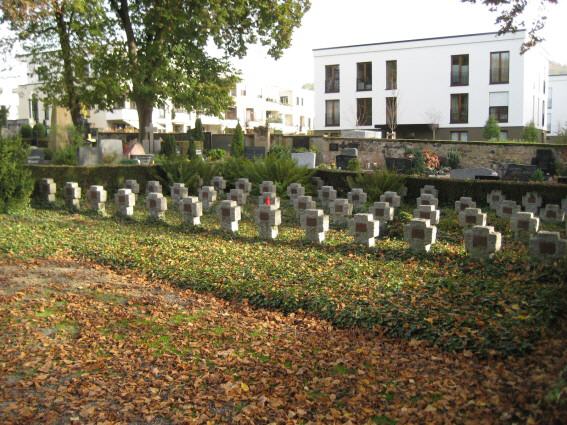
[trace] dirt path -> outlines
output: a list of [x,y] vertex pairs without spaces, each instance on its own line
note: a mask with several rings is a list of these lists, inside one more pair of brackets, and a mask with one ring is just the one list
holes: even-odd
[[247,424],[278,423],[367,424],[443,423],[447,424],[536,423],[560,423],[560,414],[567,414],[540,402],[550,393],[567,358],[564,340],[546,340],[534,354],[522,359],[479,361],[469,353],[447,354],[417,341],[388,340],[371,332],[336,330],[325,322],[298,314],[289,316],[227,302],[209,296],[93,266],[64,261],[0,264],[0,424],[44,423],[224,423]]

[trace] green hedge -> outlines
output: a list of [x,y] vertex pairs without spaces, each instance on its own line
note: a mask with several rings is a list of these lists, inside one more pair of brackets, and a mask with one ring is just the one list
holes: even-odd
[[29,168],[36,182],[43,178],[53,178],[57,185],[58,192],[61,191],[65,183],[69,181],[78,182],[83,191],[86,191],[90,185],[103,185],[110,195],[116,192],[119,188],[124,187],[124,181],[127,179],[133,179],[137,180],[140,186],[140,190],[143,191],[147,181],[159,179],[160,171],[157,166],[127,165],[123,164],[121,165],[93,166],[93,167],[69,166],[45,165],[30,165]]
[[[480,205],[485,205],[487,195],[493,190],[501,190],[507,198],[520,203],[523,195],[529,191],[536,191],[542,196],[544,204],[549,203],[560,204],[562,199],[567,197],[567,184],[556,184],[529,182],[495,181],[459,180],[427,177],[405,176],[405,184],[408,189],[406,199],[414,199],[418,197],[421,189],[424,185],[434,185],[439,191],[439,200],[442,205],[451,205],[462,196],[470,196]],[[342,197],[350,190],[347,181],[347,176],[356,176],[355,172],[332,170],[317,170],[315,176],[322,178],[327,185],[332,185]]]

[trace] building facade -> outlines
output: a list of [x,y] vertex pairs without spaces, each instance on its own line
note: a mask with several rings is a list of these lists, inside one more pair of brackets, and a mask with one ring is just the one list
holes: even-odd
[[488,33],[317,49],[313,50],[315,70],[315,110],[314,129],[316,133],[338,134],[344,131],[359,130],[380,130],[382,136],[394,132],[397,138],[432,138],[450,140],[481,140],[484,126],[490,114],[496,118],[501,128],[501,138],[520,139],[525,126],[532,122],[544,134],[546,127],[546,110],[549,62],[546,53],[538,46],[521,55],[520,50],[525,38],[525,32],[499,36],[495,33]]
[[547,122],[549,135],[553,137],[567,134],[567,74],[561,74],[559,75],[550,75],[549,79],[548,108],[547,112],[548,118]]

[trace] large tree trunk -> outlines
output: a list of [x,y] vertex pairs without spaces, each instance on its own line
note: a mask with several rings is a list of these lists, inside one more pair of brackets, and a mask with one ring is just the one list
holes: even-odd
[[69,109],[73,124],[76,127],[80,126],[82,122],[81,117],[81,111],[80,102],[76,90],[72,62],[72,58],[69,31],[68,25],[65,21],[65,14],[64,5],[62,4],[55,14],[60,45],[63,62],[63,70],[64,84],[66,88],[67,96],[67,108]]
[[[146,100],[137,100],[136,103],[137,110],[139,122],[139,141],[141,144],[146,136],[146,128],[152,124],[153,102]],[[150,151],[154,147],[150,146]]]

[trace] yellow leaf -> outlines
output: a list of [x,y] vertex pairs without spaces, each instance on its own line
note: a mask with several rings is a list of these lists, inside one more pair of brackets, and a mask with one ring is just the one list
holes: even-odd
[[248,392],[249,391],[249,387],[246,383],[242,382],[241,383],[241,388],[244,392]]

